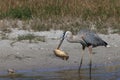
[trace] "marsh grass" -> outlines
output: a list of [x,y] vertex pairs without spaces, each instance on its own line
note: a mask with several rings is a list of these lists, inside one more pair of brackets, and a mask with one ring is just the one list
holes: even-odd
[[[102,32],[106,32],[108,27],[112,27],[112,29],[120,29],[119,24],[120,26],[120,0],[8,0],[0,0],[0,17],[1,19],[6,18],[21,19],[21,20],[25,19],[30,20],[34,18],[38,18],[41,20],[39,21],[34,21],[34,22],[31,27],[33,30],[37,30],[39,31],[44,30],[48,30],[52,28],[55,29],[59,29],[75,31],[75,32],[79,30],[77,29],[84,28],[90,28],[90,24],[89,22],[95,23],[95,28],[99,30],[98,31]],[[76,19],[77,19],[80,18],[81,20],[76,22],[75,18]],[[72,22],[71,20],[72,18]]]
[[37,42],[38,41],[45,42],[45,37],[43,36],[36,36],[33,34],[28,34],[24,35],[21,35],[17,37],[17,41],[28,40],[29,40],[29,44],[30,43],[34,42],[32,41]]
[[32,42],[32,38],[33,39],[36,37],[32,34],[28,34],[26,35],[21,35],[17,37],[18,42],[19,41],[24,40],[29,40],[30,44]]
[[17,8],[12,9],[14,8],[10,8],[8,11],[1,13],[0,17],[1,19],[4,18],[9,17],[7,18],[18,19],[31,19],[32,18],[32,14],[29,8],[27,7],[15,7]]
[[10,44],[13,48],[14,44],[14,43],[25,40],[28,40],[30,44],[31,43],[36,43],[40,41],[41,42],[46,42],[45,37],[46,36],[36,36],[33,34],[26,34],[24,35],[20,35],[16,38],[12,39],[13,40]]
[[[116,18],[120,16],[120,1],[118,0],[8,0],[10,1],[6,0],[0,0],[1,4],[0,2],[0,11],[3,13],[11,14],[10,15],[6,15],[6,17],[9,16],[8,17],[12,15],[13,14],[18,15],[16,16],[12,16],[15,17],[19,18],[18,14],[19,15],[23,15],[23,17],[21,18],[27,17],[31,18],[31,15],[35,17],[42,17],[42,18],[46,17],[50,18],[49,17],[57,16],[61,17],[62,16],[74,16],[72,17],[77,16],[77,17],[79,16],[83,16],[81,17],[85,20],[91,19],[89,20],[96,19],[100,18],[104,20],[109,18],[112,17],[116,17],[114,18],[118,19]],[[5,14],[0,14],[3,15]]]

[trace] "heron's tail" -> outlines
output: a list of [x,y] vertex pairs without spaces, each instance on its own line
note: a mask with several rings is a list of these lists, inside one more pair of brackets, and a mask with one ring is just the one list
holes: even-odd
[[107,47],[108,43],[104,41],[104,46]]
[[104,46],[106,47],[110,47],[110,45],[108,45],[108,43],[104,41]]

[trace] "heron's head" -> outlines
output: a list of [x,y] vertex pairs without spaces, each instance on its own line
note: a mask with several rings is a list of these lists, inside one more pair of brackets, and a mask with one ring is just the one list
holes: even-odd
[[72,33],[73,32],[67,31],[65,31],[62,36],[62,38],[59,44],[57,49],[59,49],[61,45],[63,42],[63,40],[69,37],[71,37]]
[[66,38],[70,38],[72,36],[72,32],[68,31],[67,30],[64,34],[63,38],[66,39]]

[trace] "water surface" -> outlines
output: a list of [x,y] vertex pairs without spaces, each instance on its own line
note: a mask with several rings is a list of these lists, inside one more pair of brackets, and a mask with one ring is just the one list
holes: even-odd
[[[0,80],[90,80],[89,77],[89,67],[87,66],[83,68],[82,67],[81,75],[78,74],[78,67],[74,66],[70,66],[72,67],[56,68],[49,68],[45,69],[29,70],[23,70],[19,71],[21,70],[16,71],[16,73],[13,77],[13,74],[12,76],[7,74],[7,72],[0,72]],[[116,64],[116,65],[103,66],[99,66],[95,67],[95,65],[92,69],[92,80],[120,80],[120,65]]]

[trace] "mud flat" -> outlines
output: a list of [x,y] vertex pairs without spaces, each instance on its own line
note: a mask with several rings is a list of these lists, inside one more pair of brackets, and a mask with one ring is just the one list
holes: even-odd
[[[24,42],[24,40],[19,42],[19,41],[13,44],[13,46],[9,45],[14,41],[10,40],[0,40],[0,71],[5,71],[10,68],[12,68],[16,70],[31,70],[49,68],[61,68],[68,67],[68,68],[72,66],[79,66],[79,64],[81,56],[81,50],[82,52],[81,45],[79,44],[73,43],[69,43],[65,40],[60,48],[64,51],[68,53],[69,57],[70,58],[66,61],[59,58],[54,55],[53,51],[57,46],[58,45],[60,40],[60,36],[62,35],[62,31],[54,32],[56,31],[50,31],[52,32],[47,32],[35,33],[38,34],[46,36],[46,42],[30,43],[26,40]],[[113,65],[116,64],[120,63],[120,35],[116,34],[111,34],[107,35],[99,34],[105,41],[107,41],[110,46],[109,48],[102,47],[98,47],[93,49],[93,66],[97,66],[98,65],[103,66],[107,66],[111,64]],[[88,51],[86,48],[85,53],[83,65],[88,65],[89,61],[89,58]],[[15,33],[12,33],[8,35],[10,36],[14,34]]]

